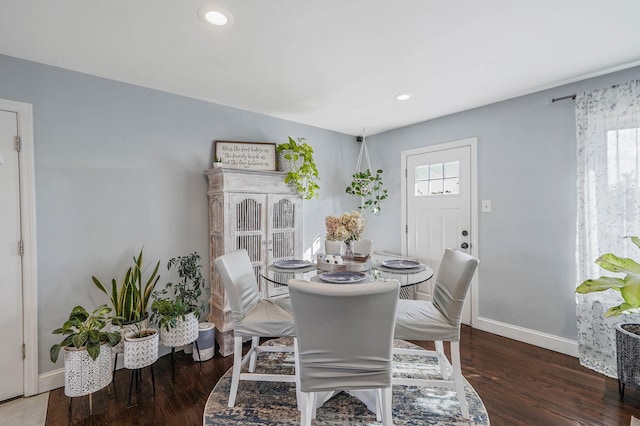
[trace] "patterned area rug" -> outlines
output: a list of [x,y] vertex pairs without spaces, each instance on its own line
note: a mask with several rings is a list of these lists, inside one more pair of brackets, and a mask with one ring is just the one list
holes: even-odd
[[[205,407],[203,419],[204,426],[239,425],[299,425],[300,415],[296,407],[295,386],[291,383],[241,381],[234,408],[227,407],[231,378],[230,368],[212,390]],[[469,383],[465,381],[466,396],[472,420],[466,422],[462,417],[459,404],[454,392],[444,389],[408,386],[395,386],[393,390],[393,415],[394,425],[489,425],[488,415],[481,399]],[[341,392],[318,409],[314,425],[379,425],[374,414],[359,400],[346,392]],[[438,377],[438,368],[434,357],[432,364],[422,364],[423,368],[416,368],[416,363],[412,362],[415,356],[402,355],[394,358],[394,376],[423,377]],[[293,374],[293,354],[287,353],[260,354],[255,372],[269,372],[281,374]],[[291,339],[282,338],[265,342],[270,345],[292,345]],[[417,347],[407,342],[397,339],[393,345],[401,347]]]

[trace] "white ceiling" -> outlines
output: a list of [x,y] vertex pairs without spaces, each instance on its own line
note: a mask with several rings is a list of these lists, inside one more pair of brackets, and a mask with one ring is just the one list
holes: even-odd
[[[21,0],[0,0],[0,53],[195,98],[354,135],[366,128],[369,135],[596,75],[640,64],[640,0],[541,0],[531,1],[493,0]],[[200,7],[218,5],[233,15],[234,25],[220,31],[197,18]],[[395,101],[394,95],[410,91],[415,96],[407,102]]]

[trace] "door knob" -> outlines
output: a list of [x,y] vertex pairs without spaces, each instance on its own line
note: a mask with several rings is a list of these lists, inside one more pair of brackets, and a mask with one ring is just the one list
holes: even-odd
[[469,234],[467,230],[463,230],[462,232],[462,236],[468,236],[468,234]]
[[468,243],[465,242],[461,244],[461,248],[463,249],[467,249],[469,247]]

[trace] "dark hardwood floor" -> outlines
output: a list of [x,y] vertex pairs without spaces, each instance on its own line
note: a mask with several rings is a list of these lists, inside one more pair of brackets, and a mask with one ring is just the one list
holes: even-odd
[[[616,380],[605,377],[581,366],[577,359],[463,326],[461,349],[464,376],[474,387],[486,406],[492,425],[629,425],[631,414],[640,417],[640,392],[627,387],[624,403],[619,400]],[[232,364],[232,357],[223,358],[218,354],[212,359],[203,363],[193,363],[191,356],[179,352],[176,357],[176,379],[171,380],[170,355],[161,358],[155,363],[156,397],[152,393],[149,369],[145,369],[139,404],[127,409],[129,372],[123,369],[117,372],[114,384],[93,395],[93,416],[89,415],[89,397],[75,398],[69,411],[69,398],[65,397],[61,387],[50,393],[46,425],[201,425],[204,404],[216,382]],[[134,389],[133,402],[137,398]]]

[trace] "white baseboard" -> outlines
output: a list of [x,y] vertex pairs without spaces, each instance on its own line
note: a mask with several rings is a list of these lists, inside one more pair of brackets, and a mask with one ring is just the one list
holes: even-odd
[[568,339],[545,333],[485,318],[479,317],[477,325],[474,328],[508,338],[575,357],[578,357],[578,346],[577,341]]
[[39,375],[39,393],[47,392],[60,387],[63,387],[65,383],[64,374],[64,367],[59,369],[53,370]]

